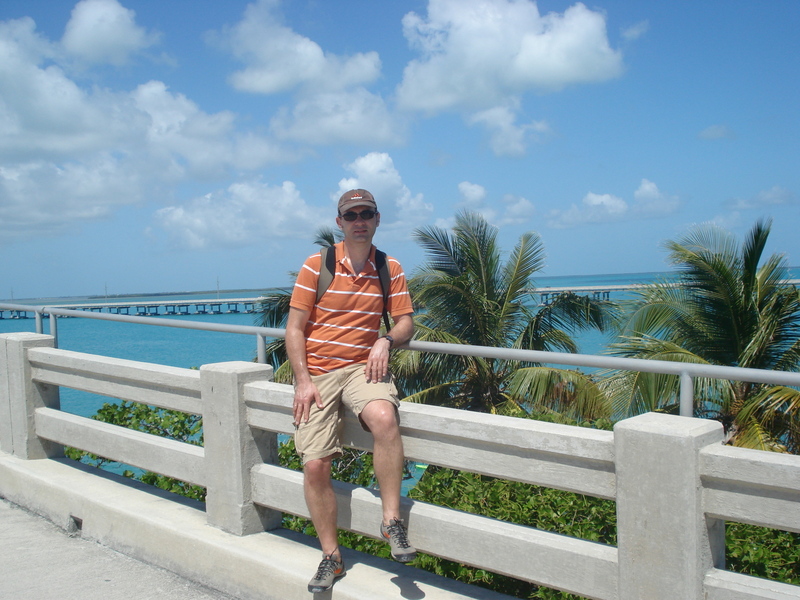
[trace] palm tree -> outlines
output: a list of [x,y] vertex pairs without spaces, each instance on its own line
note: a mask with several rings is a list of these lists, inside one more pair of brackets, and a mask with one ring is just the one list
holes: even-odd
[[[762,256],[771,228],[771,221],[757,221],[740,248],[731,233],[713,225],[697,226],[681,239],[667,242],[670,262],[678,267],[678,281],[658,283],[640,291],[628,307],[620,341],[612,345],[611,352],[617,356],[666,360],[691,363],[796,371],[800,365],[800,297],[795,286],[788,284],[784,256],[774,254],[762,262]],[[750,383],[697,378],[694,385],[695,416],[716,418],[724,424],[729,442],[735,445],[775,450],[800,451],[800,390]],[[601,385],[612,403],[614,416],[623,417],[654,410],[676,412],[679,384],[676,376],[623,372],[609,372]]]
[[[277,289],[262,296],[256,307],[257,316],[255,322],[256,326],[285,329],[289,311],[289,306],[292,293],[291,289]],[[292,373],[286,352],[284,338],[278,338],[266,343],[267,362],[275,366],[274,379],[280,383],[292,383]],[[320,246],[331,246],[342,239],[342,233],[330,227],[322,227],[317,231],[314,243]],[[297,273],[291,271],[290,276],[292,280],[296,279]]]
[[[498,230],[475,213],[460,212],[451,232],[434,226],[415,230],[415,239],[426,250],[428,261],[409,281],[409,290],[419,312],[415,318],[417,340],[494,347],[574,352],[578,349],[570,334],[585,328],[608,329],[612,315],[611,304],[564,292],[547,305],[536,308],[531,277],[544,266],[544,250],[538,234],[531,232],[523,234],[505,263],[497,241]],[[464,356],[404,351],[397,353],[392,366],[407,401],[441,404],[485,412],[501,412],[526,415],[531,411],[569,412],[593,419],[603,416],[604,406],[599,391],[590,378],[577,371],[560,370],[529,363]]]

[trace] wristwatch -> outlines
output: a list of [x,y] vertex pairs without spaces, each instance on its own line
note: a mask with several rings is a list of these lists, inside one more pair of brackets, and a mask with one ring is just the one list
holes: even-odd
[[394,343],[394,338],[388,334],[381,337],[388,340],[390,345],[390,349],[393,347]]

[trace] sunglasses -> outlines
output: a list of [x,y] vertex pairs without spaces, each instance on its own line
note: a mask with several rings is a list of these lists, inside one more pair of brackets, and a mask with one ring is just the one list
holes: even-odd
[[346,212],[340,216],[346,221],[351,222],[355,221],[359,217],[364,220],[370,220],[376,215],[376,211],[370,209],[366,209],[358,213],[351,211]]

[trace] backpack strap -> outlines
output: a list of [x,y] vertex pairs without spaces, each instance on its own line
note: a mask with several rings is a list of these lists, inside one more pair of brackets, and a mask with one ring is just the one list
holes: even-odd
[[386,257],[386,253],[376,249],[375,257],[376,259],[376,266],[383,296],[383,320],[387,333],[391,328],[389,322],[387,310],[389,293],[391,284],[391,278]]
[[320,249],[321,261],[321,266],[318,280],[316,300],[317,304],[331,284],[335,273],[335,249],[332,245]]
[[[328,246],[320,249],[321,261],[321,266],[318,281],[316,299],[318,303],[331,284],[335,275],[336,252],[334,246]],[[376,248],[375,259],[380,283],[383,296],[383,319],[386,331],[390,330],[387,308],[391,279],[385,253]]]

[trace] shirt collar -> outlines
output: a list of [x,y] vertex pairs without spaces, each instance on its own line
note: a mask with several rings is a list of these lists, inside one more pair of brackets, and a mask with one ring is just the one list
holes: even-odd
[[[335,251],[336,261],[341,264],[343,268],[351,272],[350,263],[346,260],[344,242],[343,241],[334,245]],[[365,273],[376,272],[375,260],[376,250],[374,243],[371,247],[367,262],[365,266]]]

